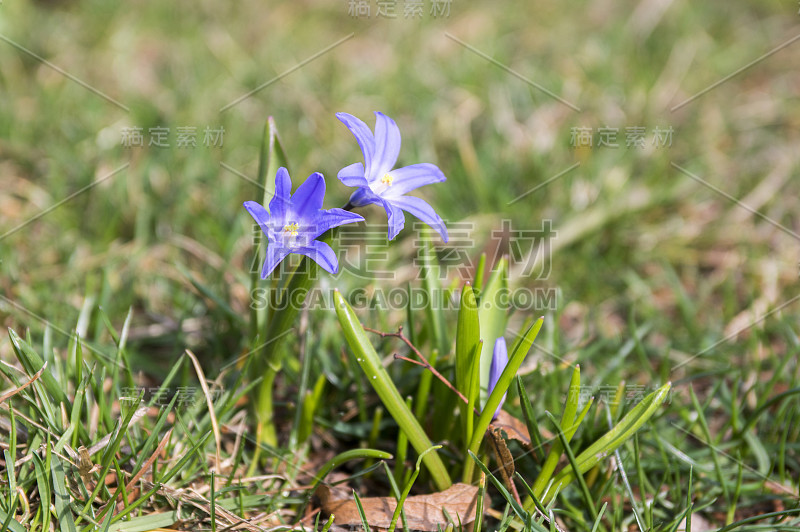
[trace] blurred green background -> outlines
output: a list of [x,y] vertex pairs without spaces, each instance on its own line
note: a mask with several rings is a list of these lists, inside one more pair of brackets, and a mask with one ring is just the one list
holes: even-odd
[[[559,288],[558,313],[549,313],[550,350],[575,362],[575,350],[593,339],[630,337],[630,324],[647,322],[655,333],[647,339],[665,380],[672,366],[795,296],[798,276],[798,148],[800,45],[792,43],[678,109],[671,109],[796,36],[797,3],[733,1],[714,5],[677,1],[533,3],[452,1],[448,13],[433,14],[427,0],[419,17],[405,17],[406,2],[396,1],[394,19],[378,15],[378,5],[371,1],[369,16],[351,16],[349,2],[166,2],[44,1],[0,4],[0,234],[0,312],[4,325],[41,334],[44,319],[69,332],[88,296],[118,325],[131,306],[143,365],[177,357],[188,343],[207,359],[226,360],[242,349],[249,298],[247,276],[253,251],[251,221],[240,204],[261,197],[253,183],[264,121],[273,115],[290,160],[295,186],[314,170],[327,176],[327,207],[345,204],[350,191],[335,179],[338,169],[362,158],[353,138],[333,115],[344,110],[373,124],[376,109],[396,119],[404,136],[399,165],[423,161],[439,164],[450,181],[418,191],[447,221],[475,223],[470,257],[490,249],[489,236],[506,219],[519,229],[536,229],[548,218],[555,228],[551,272],[546,281],[514,276],[514,285]],[[408,278],[414,238],[410,219],[388,263],[399,271],[398,287]],[[699,369],[747,355],[734,348],[717,350],[692,362]],[[191,284],[187,271],[243,318],[239,321]],[[625,148],[625,128],[645,127],[646,147]],[[196,148],[176,147],[178,127],[197,127]],[[152,127],[169,127],[169,149],[147,145]],[[124,129],[142,127],[145,147],[122,147]],[[593,146],[580,148],[570,141],[574,128],[593,128]],[[596,146],[601,127],[618,128],[618,148]],[[223,147],[205,147],[204,128],[225,128]],[[673,129],[671,146],[652,146],[656,127]],[[126,110],[55,70],[53,65],[121,104]],[[268,86],[221,112],[223,107],[270,80]],[[41,216],[48,209],[100,179],[98,183]],[[108,342],[100,326],[88,338]],[[8,340],[1,338],[0,356],[10,355]],[[364,283],[342,274],[341,285]],[[295,67],[341,40],[339,44],[300,67]],[[576,111],[536,85],[580,109]]]

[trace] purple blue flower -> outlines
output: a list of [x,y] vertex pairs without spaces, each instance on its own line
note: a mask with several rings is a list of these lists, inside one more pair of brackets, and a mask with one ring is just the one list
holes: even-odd
[[331,274],[338,272],[338,261],[333,249],[326,243],[315,239],[330,229],[345,224],[364,220],[360,215],[340,209],[321,209],[325,192],[325,178],[319,173],[314,173],[291,194],[291,180],[286,168],[280,167],[276,175],[276,188],[274,196],[269,204],[269,212],[260,204],[254,201],[246,201],[243,205],[259,225],[267,237],[268,241],[265,260],[261,274],[262,279],[266,278],[285,257],[292,253],[302,254],[310,258]]
[[338,177],[345,185],[358,188],[350,197],[350,204],[355,207],[360,207],[370,204],[377,204],[384,208],[388,217],[388,236],[391,241],[404,227],[405,217],[404,211],[408,212],[435,229],[441,236],[444,241],[448,242],[448,234],[444,222],[428,203],[419,198],[404,195],[423,185],[445,181],[445,176],[437,166],[427,163],[415,164],[400,168],[394,169],[401,146],[401,135],[395,122],[389,117],[376,111],[375,135],[363,121],[347,113],[336,113],[337,117],[353,134],[361,148],[364,162],[351,164],[339,171]]
[[[490,367],[488,387],[488,395],[490,395],[495,387],[503,371],[508,363],[508,357],[506,341],[503,337],[499,337],[496,341],[494,346],[492,359]],[[503,395],[492,420],[496,419],[500,412],[507,395],[507,393]]]

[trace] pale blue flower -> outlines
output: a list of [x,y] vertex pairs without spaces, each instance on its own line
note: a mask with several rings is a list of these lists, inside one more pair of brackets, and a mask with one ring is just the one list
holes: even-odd
[[298,253],[309,257],[331,274],[338,272],[338,260],[332,248],[326,243],[315,239],[330,229],[344,224],[363,221],[362,216],[338,208],[327,210],[321,209],[325,192],[325,178],[319,173],[314,173],[291,195],[291,180],[286,168],[281,167],[277,172],[275,194],[269,204],[269,212],[261,205],[254,201],[246,201],[243,205],[259,225],[267,237],[268,243],[265,260],[261,274],[262,279],[267,277],[289,253]]
[[[492,359],[490,367],[488,387],[488,395],[490,395],[496,386],[499,379],[508,362],[508,357],[506,341],[503,337],[499,337],[496,341],[494,346]],[[507,393],[503,395],[492,420],[496,419],[500,412],[507,395]]]
[[423,185],[445,181],[445,176],[437,166],[427,163],[415,164],[400,168],[394,169],[401,146],[401,135],[395,122],[389,117],[376,111],[376,122],[374,134],[364,122],[347,113],[336,113],[337,118],[342,121],[355,137],[362,150],[364,162],[351,164],[339,171],[338,177],[345,185],[359,188],[350,197],[350,203],[354,208],[376,203],[384,208],[388,217],[388,236],[391,241],[402,230],[405,220],[404,211],[408,212],[435,229],[441,236],[444,241],[448,242],[448,235],[444,222],[428,203],[419,198],[404,195]]

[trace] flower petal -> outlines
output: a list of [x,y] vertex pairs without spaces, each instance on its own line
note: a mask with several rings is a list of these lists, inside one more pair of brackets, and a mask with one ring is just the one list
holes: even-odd
[[[502,373],[508,363],[508,357],[506,341],[503,337],[498,337],[495,343],[490,368],[488,387],[488,394],[490,394],[497,384]],[[498,416],[507,395],[506,392],[503,396],[493,417],[494,419]]]
[[277,220],[276,225],[280,225],[285,219],[286,212],[291,195],[291,180],[288,171],[285,167],[280,167],[276,173],[275,184],[275,193],[269,204],[269,210],[273,220]]
[[435,165],[428,163],[420,163],[389,171],[389,174],[392,178],[392,184],[382,195],[387,199],[405,194],[421,186],[429,184],[441,182],[446,180],[446,178],[440,169]]
[[300,185],[292,196],[291,200],[294,213],[302,219],[313,219],[322,206],[325,190],[325,182],[322,174],[316,172],[312,174]]
[[292,251],[291,248],[281,246],[280,244],[274,243],[269,243],[266,252],[266,257],[261,274],[261,278],[265,279],[288,254]]
[[253,201],[247,201],[243,204],[248,212],[259,225],[264,232],[268,234],[268,223],[270,220],[270,214],[260,203]]
[[314,238],[322,234],[332,228],[346,224],[364,221],[363,217],[355,213],[338,208],[334,208],[329,210],[323,210],[319,211],[315,225],[315,233]]
[[307,256],[316,262],[329,273],[334,274],[338,272],[338,260],[332,248],[327,244],[320,241],[314,240],[307,246],[296,248],[293,251]]
[[349,165],[338,172],[337,177],[345,186],[356,187],[368,186],[368,183],[365,177],[365,172],[364,165],[360,162]]
[[361,187],[350,196],[349,203],[354,207],[362,207],[371,204],[378,204],[383,205],[383,201],[379,196],[375,195],[369,187]]
[[448,235],[446,227],[443,221],[428,203],[419,198],[410,196],[399,196],[397,197],[386,198],[386,202],[402,209],[408,212],[430,226],[440,234],[444,242],[448,242]]
[[369,168],[375,149],[375,141],[371,130],[364,122],[354,116],[347,113],[340,112],[335,115],[351,132],[355,137],[361,149],[363,155],[365,168]]
[[388,201],[380,201],[387,213],[388,219],[388,239],[392,241],[403,228],[405,223],[405,216],[402,210]]
[[394,166],[397,160],[401,145],[401,137],[399,129],[394,120],[380,112],[375,112],[376,120],[374,140],[374,144],[375,148],[371,164],[366,164],[367,178],[370,181],[382,179],[384,175],[390,171]]

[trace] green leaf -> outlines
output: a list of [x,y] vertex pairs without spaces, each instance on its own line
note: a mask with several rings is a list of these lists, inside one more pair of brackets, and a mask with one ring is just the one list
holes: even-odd
[[366,516],[363,506],[359,497],[355,490],[353,490],[354,499],[357,507],[362,524],[362,526],[365,532],[371,532]]
[[[413,411],[417,419],[422,423],[426,414],[429,402],[429,395],[432,385],[433,372],[428,371],[424,371],[420,377],[418,382]],[[439,357],[438,349],[434,349],[428,359],[428,363],[435,368]]]
[[40,457],[34,452],[32,455],[40,500],[42,503],[42,530],[50,530],[50,521],[51,515],[50,511],[51,491],[50,484],[51,486],[49,471],[43,463]]
[[[667,383],[647,396],[628,413],[620,421],[616,426],[588,447],[576,457],[575,461],[581,474],[585,473],[633,436],[647,420],[651,418],[666,398],[672,383]],[[565,486],[575,479],[575,473],[570,465],[558,473],[553,482],[554,486]]]
[[507,310],[504,300],[508,297],[507,276],[507,261],[503,258],[498,263],[497,267],[492,273],[485,287],[481,292],[478,301],[478,316],[480,328],[480,337],[483,341],[480,363],[480,373],[481,405],[486,403],[488,383],[493,351],[496,339],[504,335],[507,321]]
[[[471,391],[473,368],[473,354],[480,339],[480,329],[477,304],[472,288],[468,282],[462,290],[457,325],[455,353],[456,388],[469,398]],[[469,442],[471,438],[471,427],[469,427],[473,414],[468,404],[459,403],[462,415],[462,426],[465,434],[464,441]]]
[[146,532],[158,529],[170,527],[178,521],[177,511],[170,512],[152,513],[115,524],[110,527],[109,532]]
[[[12,532],[27,532],[25,528],[17,521],[12,517],[13,513],[7,513],[0,509],[0,530],[9,530]],[[14,496],[14,503],[11,509],[12,511],[16,508],[18,500],[18,496]]]
[[[406,460],[408,449],[408,439],[404,431],[400,430],[397,436],[396,453],[394,477],[393,477],[392,482],[402,482],[410,474],[406,468]],[[412,402],[412,397],[406,397],[406,406],[411,410]],[[416,419],[420,419],[419,414]]]
[[322,529],[322,532],[328,532],[332,526],[334,522],[334,514],[331,514]]
[[[275,432],[272,399],[274,380],[282,365],[280,350],[290,331],[298,321],[298,317],[306,297],[315,284],[319,267],[316,262],[304,257],[292,273],[276,305],[277,309],[270,318],[265,336],[267,340],[254,348],[251,354],[254,358],[254,362],[251,366],[251,380],[261,378],[262,382],[257,392],[255,411],[258,419],[257,434],[260,442],[272,447],[277,446],[277,436]],[[330,244],[332,240],[332,233],[331,230],[317,240]]]
[[[261,194],[261,203],[267,211],[275,190],[275,177],[280,166],[288,167],[288,159],[279,139],[277,128],[274,119],[270,116],[265,123],[259,155],[259,165],[256,183],[258,187],[257,194]],[[263,237],[256,253],[253,270],[251,274],[251,291],[266,286],[266,282],[262,281],[260,277],[260,272],[266,256],[266,242]],[[259,332],[264,330],[266,326],[268,308],[256,308],[254,304],[251,308],[250,338],[253,345],[259,336]]]
[[262,203],[266,209],[274,194],[274,186],[270,187],[274,182],[277,171],[281,166],[288,168],[288,158],[280,140],[276,124],[272,116],[269,116],[265,124],[260,153],[257,181],[263,185],[263,196]]
[[[18,336],[10,327],[8,330],[11,342],[16,355],[19,361],[24,368],[27,374],[31,377],[37,373],[44,365],[44,361],[35,350]],[[42,374],[41,379],[47,392],[55,399],[57,403],[63,403],[69,406],[70,404],[63,387],[49,371],[45,370]]]
[[486,260],[486,254],[482,253],[479,258],[479,260],[475,271],[474,282],[473,284],[475,292],[478,296],[483,286],[483,280],[485,268]]
[[422,452],[417,459],[415,469],[407,483],[399,499],[393,515],[389,530],[389,532],[394,532],[399,518],[403,508],[404,503],[419,474],[421,462],[428,453],[435,451],[441,448],[441,445],[436,445]]
[[72,514],[70,506],[71,496],[67,490],[64,470],[63,465],[58,457],[54,454],[50,457],[53,486],[53,491],[55,498],[54,505],[56,517],[58,521],[58,530],[65,532],[76,532],[76,526]]
[[[519,368],[525,359],[543,324],[543,318],[539,318],[526,332],[523,339],[512,353],[507,364],[491,394],[490,394],[477,422],[468,448],[473,454],[477,454],[485,433],[502,398],[506,393]],[[464,482],[471,483],[472,471],[472,466],[465,465]]]
[[[580,366],[576,365],[573,370],[569,386],[569,390],[562,415],[560,425],[562,431],[563,429],[567,442],[571,439],[578,427],[575,421],[580,393]],[[550,448],[541,470],[532,488],[535,495],[538,499],[543,499],[546,494],[545,489],[549,483],[564,449],[560,442],[556,441]]]
[[538,523],[532,521],[530,513],[521,505],[514,498],[508,491],[502,482],[497,479],[483,462],[482,463],[472,451],[468,451],[469,456],[478,466],[502,495],[519,519],[526,523],[530,523],[530,526],[525,528],[525,530],[534,530],[538,532],[547,532],[547,529]]
[[517,389],[525,422],[530,436],[534,454],[537,460],[540,461],[544,458],[543,447],[540,431],[533,411],[532,404],[526,391],[522,383],[521,377],[517,375],[516,380]]
[[447,357],[450,352],[450,343],[448,339],[446,322],[444,316],[444,293],[440,281],[441,269],[430,239],[426,231],[421,232],[422,244],[419,255],[423,287],[428,296],[428,304],[425,309],[435,340],[435,345],[442,357]]
[[[577,469],[576,459],[562,426],[551,413],[546,412],[546,414],[555,428],[559,442],[567,457],[570,465],[573,469],[573,471]],[[585,480],[582,474],[577,477],[585,503],[588,508],[593,519],[596,519],[597,511]]]
[[479,488],[476,507],[476,514],[474,522],[474,532],[481,532],[483,521],[484,502],[486,489],[486,475],[482,472],[479,479]]
[[303,402],[298,430],[298,444],[301,445],[305,443],[311,435],[313,431],[313,427],[314,415],[320,402],[327,380],[324,374],[318,377],[313,389],[308,391]]
[[470,372],[469,370],[470,382],[467,395],[468,401],[466,407],[465,415],[466,423],[466,433],[465,444],[471,441],[474,433],[475,415],[475,410],[479,401],[480,389],[480,357],[484,340],[480,340],[473,348],[470,358]]
[[[430,448],[432,444],[415,417],[402,398],[384,367],[372,344],[366,336],[364,329],[354,312],[338,290],[334,290],[334,304],[338,318],[348,344],[355,355],[359,365],[367,376],[367,380],[377,393],[386,408],[400,428],[406,433],[411,444],[419,454]],[[451,481],[444,464],[436,453],[425,455],[424,461],[438,489],[442,491],[450,487]]]

